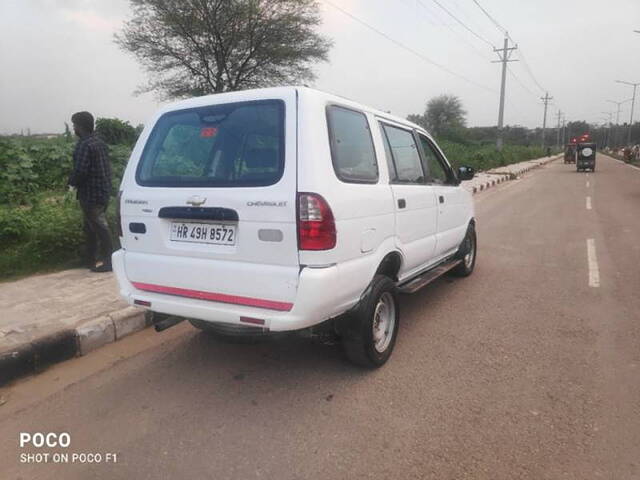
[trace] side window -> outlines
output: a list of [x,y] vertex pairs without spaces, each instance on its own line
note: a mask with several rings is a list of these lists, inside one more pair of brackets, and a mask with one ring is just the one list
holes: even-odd
[[439,157],[430,141],[426,137],[421,134],[418,134],[420,139],[421,144],[427,169],[428,182],[443,185],[451,182],[450,175]]
[[363,113],[336,106],[328,106],[327,110],[328,124],[331,152],[334,169],[339,179],[345,182],[354,183],[378,183],[378,169],[373,142],[367,119]]
[[416,143],[412,132],[399,128],[388,125],[382,124],[383,136],[388,144],[388,149],[391,153],[393,164],[395,171],[395,181],[402,183],[424,183],[424,172],[421,163]]

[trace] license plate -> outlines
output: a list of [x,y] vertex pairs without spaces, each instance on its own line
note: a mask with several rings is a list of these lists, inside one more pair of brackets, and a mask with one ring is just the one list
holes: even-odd
[[186,222],[172,222],[171,227],[170,240],[180,242],[201,243],[223,245],[235,245],[236,241],[236,225],[198,223]]

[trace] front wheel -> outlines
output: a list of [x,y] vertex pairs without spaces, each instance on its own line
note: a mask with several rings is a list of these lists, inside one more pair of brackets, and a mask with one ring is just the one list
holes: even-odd
[[399,307],[395,283],[388,276],[376,275],[368,288],[368,292],[354,311],[347,314],[343,320],[345,329],[342,333],[342,345],[348,359],[355,364],[368,368],[377,368],[383,365],[389,358],[395,345],[399,324]]

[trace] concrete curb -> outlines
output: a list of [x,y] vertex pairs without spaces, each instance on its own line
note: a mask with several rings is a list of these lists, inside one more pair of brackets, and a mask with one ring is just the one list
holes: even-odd
[[[532,170],[545,165],[562,157],[562,155],[554,155],[554,156],[540,160],[531,160],[523,162],[522,167],[513,171],[502,171],[495,169],[484,172],[479,172],[479,175],[484,175],[495,176],[495,178],[485,179],[478,182],[478,180],[471,180],[474,184],[469,186],[468,190],[473,194],[478,193],[506,181],[516,179],[520,176]],[[519,164],[512,164],[503,168],[507,169]]]
[[51,333],[31,341],[18,345],[0,353],[0,387],[17,378],[27,375],[40,372],[50,365],[78,356],[82,356],[94,350],[145,328],[150,325],[150,320],[145,316],[145,312],[134,307],[127,307],[115,312],[85,321],[74,329],[66,329]]
[[633,168],[637,170],[640,170],[640,166],[630,163],[627,162],[622,159],[618,158],[606,153],[603,153],[603,155],[618,161],[623,164],[631,168]]
[[[483,181],[483,182],[472,187],[472,192],[474,194],[506,181],[510,180],[510,177],[506,175],[501,175],[494,179]],[[488,172],[486,174],[496,175]]]

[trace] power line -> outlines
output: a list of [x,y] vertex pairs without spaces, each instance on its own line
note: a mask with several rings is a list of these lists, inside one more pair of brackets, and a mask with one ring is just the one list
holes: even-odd
[[499,24],[495,18],[491,15],[489,13],[477,0],[472,0],[489,19],[502,33],[508,36],[507,30]]
[[496,93],[494,90],[471,79],[451,70],[445,66],[429,58],[410,47],[398,41],[376,28],[335,4],[329,0],[324,0],[324,2],[363,26],[383,37],[397,46],[411,53],[426,62],[448,73],[469,83],[492,93]]
[[[474,50],[481,57],[486,60],[490,60],[489,56],[480,50],[464,36],[457,31],[448,24],[443,22],[442,25],[444,26],[461,40]],[[419,0],[416,2],[422,9],[431,13],[431,12],[423,2]]]
[[521,49],[520,51],[520,60],[521,58],[523,64],[529,75],[533,80],[534,82],[542,92],[546,92],[546,89],[540,84],[536,78],[523,53]]
[[[432,1],[437,5],[443,10],[465,29],[478,38],[492,47],[495,48],[492,42],[491,42],[477,33],[469,27],[456,16],[445,7],[437,0]],[[418,0],[419,3],[422,3],[422,0]]]
[[522,82],[512,69],[507,66],[507,69],[509,73],[520,86],[529,93],[537,99],[539,95],[535,93]]
[[[514,39],[510,36],[507,30],[480,4],[478,0],[472,0],[478,7],[497,28],[508,38],[514,43],[515,43]],[[540,83],[537,79],[527,61],[522,49],[520,49],[519,52],[522,63],[526,71],[531,78],[539,89],[544,93],[546,90]]]

